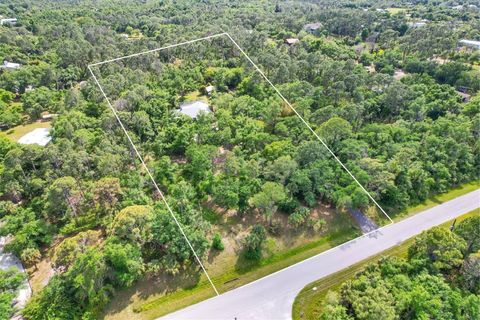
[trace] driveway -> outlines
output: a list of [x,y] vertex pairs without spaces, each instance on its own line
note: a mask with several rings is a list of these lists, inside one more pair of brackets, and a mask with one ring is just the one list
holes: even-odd
[[480,207],[480,189],[427,210],[393,224],[386,226],[317,255],[246,285],[165,316],[159,319],[181,320],[214,320],[218,319],[227,320],[255,320],[290,320],[293,302],[299,291],[309,283],[334,273],[394,246],[430,228],[455,218]]
[[350,209],[348,210],[359,226],[363,234],[365,234],[373,231],[379,229],[378,225],[359,210],[357,209]]

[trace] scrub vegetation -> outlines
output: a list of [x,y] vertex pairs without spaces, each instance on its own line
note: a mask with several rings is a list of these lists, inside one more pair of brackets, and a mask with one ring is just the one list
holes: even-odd
[[[379,204],[394,218],[431,198],[479,179],[480,76],[478,51],[458,46],[460,38],[479,39],[479,13],[465,0],[463,9],[452,8],[449,1],[327,1],[135,1],[5,0],[0,5],[1,15],[19,19],[15,25],[0,25],[0,59],[21,64],[17,67],[0,69],[0,235],[9,237],[5,249],[23,259],[36,290],[22,314],[28,320],[39,319],[152,318],[165,311],[166,301],[174,309],[213,295],[191,250],[141,164],[88,70],[87,64],[228,31]],[[97,77],[194,248],[219,288],[224,291],[260,277],[359,235],[359,230],[348,212],[357,208],[380,226],[387,221],[367,196],[226,36],[92,67]],[[46,114],[56,115],[50,123],[52,140],[46,147],[17,144],[11,134],[27,126],[37,127]],[[183,102],[200,101],[210,109],[192,118],[179,112]],[[388,262],[396,269],[418,261]],[[412,24],[422,20],[426,23],[421,27]]]

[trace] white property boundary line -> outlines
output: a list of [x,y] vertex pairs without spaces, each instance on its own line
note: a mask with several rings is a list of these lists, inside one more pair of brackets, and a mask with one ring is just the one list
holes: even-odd
[[[234,45],[253,66],[274,90],[281,98],[294,112],[341,166],[353,179],[357,184],[367,195],[372,201],[390,221],[389,225],[395,222],[390,217],[343,163],[340,160],[297,111],[260,69],[230,35],[229,33],[225,32],[209,36],[162,47],[133,54],[115,58],[96,63],[90,64],[87,66],[94,80],[122,129],[153,184],[156,190],[160,195],[168,210],[177,225],[183,236],[189,246],[215,292],[217,296],[220,295],[217,289],[212,281],[199,257],[196,253],[192,245],[179,222],[168,203],[163,193],[158,186],[156,182],[129,134],[119,117],[117,112],[111,103],[104,91],[92,69],[93,67],[125,59],[163,50],[190,44],[201,41],[223,36],[227,36]],[[377,232],[385,226],[358,237],[367,236],[375,232]]]

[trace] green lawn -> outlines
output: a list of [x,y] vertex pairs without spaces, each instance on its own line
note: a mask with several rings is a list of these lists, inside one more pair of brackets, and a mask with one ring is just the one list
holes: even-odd
[[39,122],[35,122],[28,124],[24,125],[20,125],[12,128],[0,133],[0,134],[4,135],[12,141],[16,142],[23,136],[29,132],[37,128],[50,128],[52,123],[48,122],[43,122],[37,121]]
[[[363,269],[367,264],[372,263],[386,256],[391,256],[406,257],[408,251],[408,247],[412,244],[415,238],[415,237],[406,241],[399,245],[382,252],[372,257],[366,259],[343,270],[309,284],[297,295],[293,305],[292,314],[294,320],[317,319],[321,311],[324,298],[330,290],[338,290],[344,282],[352,278],[355,274]],[[471,216],[480,214],[480,209],[476,209],[457,218],[457,223]],[[449,221],[441,225],[444,227],[449,227],[453,221]]]
[[185,101],[202,101],[208,103],[208,97],[204,95],[201,94],[200,91],[196,90],[198,91],[194,91],[187,93],[184,97]]

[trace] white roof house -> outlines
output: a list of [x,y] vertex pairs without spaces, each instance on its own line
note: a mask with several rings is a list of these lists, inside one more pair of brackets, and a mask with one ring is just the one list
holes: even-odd
[[17,23],[17,19],[15,18],[4,18],[6,19],[1,19],[0,21],[0,25],[6,25],[4,24],[15,25]]
[[472,40],[463,39],[459,41],[459,44],[463,46],[473,48],[479,50],[480,50],[480,41],[476,41]]
[[46,128],[37,128],[21,137],[18,141],[18,143],[23,144],[37,144],[41,146],[45,146],[46,145],[51,141],[51,136],[50,138],[49,133],[50,129]]
[[179,111],[180,113],[188,116],[194,119],[201,113],[203,112],[207,113],[211,113],[212,112],[210,109],[208,104],[202,101],[193,101],[189,102],[185,102],[180,105],[180,109]]
[[216,88],[212,85],[210,85],[205,88],[206,93],[210,95],[215,89]]
[[419,28],[424,27],[427,23],[424,21],[419,21],[421,22],[416,22],[408,23],[408,24],[410,27],[416,29],[414,28]]
[[288,38],[284,40],[285,43],[289,45],[293,45],[299,43],[300,40],[296,38]]
[[0,66],[0,68],[7,69],[16,69],[20,67],[21,66],[20,64],[11,62],[4,60],[3,65]]

